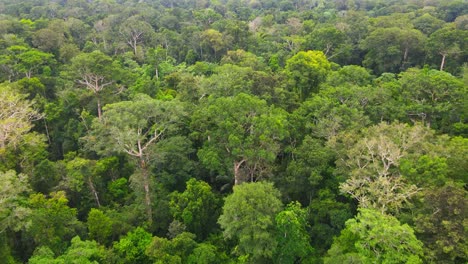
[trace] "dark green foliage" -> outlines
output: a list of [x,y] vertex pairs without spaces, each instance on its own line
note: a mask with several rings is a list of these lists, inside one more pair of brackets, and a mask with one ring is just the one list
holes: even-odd
[[175,192],[171,195],[170,208],[175,220],[182,222],[187,227],[187,231],[195,234],[199,240],[204,240],[217,227],[216,222],[219,216],[219,206],[220,202],[218,197],[213,193],[210,186],[206,183],[202,181],[198,181],[193,178],[187,181],[186,190],[182,193]]

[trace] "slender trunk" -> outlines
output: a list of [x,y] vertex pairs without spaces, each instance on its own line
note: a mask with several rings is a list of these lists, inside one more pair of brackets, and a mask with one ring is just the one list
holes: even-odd
[[101,106],[101,101],[99,95],[97,98],[97,107],[98,115],[98,119],[101,120],[102,111]]
[[137,53],[137,42],[138,41],[134,40],[133,49],[134,47],[134,54],[136,57]]
[[141,157],[140,162],[140,167],[142,175],[144,191],[145,191],[145,204],[148,221],[148,223],[152,224],[152,209],[151,205],[150,186],[150,181],[148,173],[148,169],[144,160]]
[[405,48],[403,59],[403,63],[405,63],[407,61],[408,55],[408,48]]
[[446,56],[445,52],[444,54],[440,54],[442,55],[442,59],[440,67],[440,71],[443,71],[445,63]]
[[241,182],[241,178],[240,171],[239,171],[241,166],[245,161],[246,160],[242,160],[239,162],[234,162],[234,183],[235,185],[239,185]]
[[156,64],[155,69],[155,74],[156,80],[159,80],[159,74],[158,67]]
[[93,193],[94,197],[95,200],[98,207],[102,206],[100,204],[100,203],[99,199],[98,194],[92,181],[91,178],[88,178],[88,184],[92,193]]
[[46,133],[46,135],[49,145],[53,144],[51,142],[48,126],[45,118],[42,120],[44,120],[44,124]]

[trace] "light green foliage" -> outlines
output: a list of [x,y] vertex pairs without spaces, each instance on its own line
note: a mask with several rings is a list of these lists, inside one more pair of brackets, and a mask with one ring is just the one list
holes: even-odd
[[16,148],[22,141],[25,134],[28,133],[33,126],[32,122],[41,118],[42,117],[37,111],[33,109],[33,103],[25,99],[26,95],[20,94],[8,85],[1,84],[0,87],[0,109],[2,109],[0,113],[0,157],[4,154],[7,148]]
[[6,67],[9,67],[14,74],[10,75],[10,81],[14,75],[19,74],[23,75],[23,77],[32,78],[33,73],[37,73],[46,65],[50,65],[54,63],[53,55],[49,53],[43,52],[36,49],[32,49],[24,46],[18,46],[14,45],[7,49],[7,54],[3,56],[0,56],[0,60],[4,63]]
[[331,65],[325,56],[321,51],[311,51],[301,51],[286,61],[285,71],[290,81],[290,85],[294,91],[298,94],[300,99],[303,101],[312,94],[318,92],[319,84],[323,82],[331,68]]
[[239,50],[232,51],[228,51],[226,55],[221,59],[221,64],[230,64],[237,65],[241,67],[247,67],[252,69],[258,71],[266,70],[267,65],[265,63],[262,58],[257,57],[256,55],[250,52],[245,51],[241,49],[237,49]]
[[71,59],[71,63],[66,71],[62,72],[63,77],[82,87],[88,89],[95,98],[97,102],[97,113],[100,118],[101,115],[103,102],[107,101],[103,94],[110,87],[116,87],[116,81],[120,80],[123,74],[123,71],[117,61],[115,61],[107,55],[99,51],[94,51],[90,53],[82,53]]
[[145,253],[146,249],[150,244],[152,240],[152,235],[144,230],[143,228],[137,227],[136,229],[130,232],[125,236],[115,243],[113,247],[114,251],[118,254],[119,258],[118,263],[126,264],[137,263],[144,264],[148,263],[152,263],[148,257]]
[[63,259],[64,263],[77,264],[96,264],[104,262],[105,253],[105,249],[101,246],[100,246],[94,241],[82,241],[78,236],[71,239],[71,246],[67,250],[63,256],[59,257],[59,259]]
[[119,32],[123,38],[124,42],[131,47],[133,52],[135,56],[142,56],[142,52],[139,53],[139,45],[146,43],[150,43],[155,37],[155,33],[151,25],[144,21],[142,17],[132,16],[122,23],[120,27]]
[[206,243],[202,243],[197,245],[197,246],[189,256],[187,260],[187,264],[211,264],[226,263],[230,263],[232,262],[228,262],[228,258],[224,252],[222,253],[218,252],[218,250],[214,245]]
[[25,194],[30,191],[28,180],[26,175],[22,174],[18,174],[14,171],[10,170],[5,172],[0,172],[0,232],[5,232],[6,229],[11,228],[17,230],[29,225],[27,221],[25,221],[31,210],[24,206],[24,203],[26,199]]
[[96,161],[90,160],[75,156],[75,153],[69,152],[65,157],[64,161],[60,163],[63,168],[62,180],[59,185],[61,189],[69,191],[73,193],[80,193],[84,196],[89,198],[87,199],[94,200],[94,206],[101,206],[100,197],[97,187],[97,185],[99,182],[99,176],[96,171]]
[[28,263],[33,264],[63,264],[65,263],[61,260],[55,259],[55,255],[53,251],[49,248],[45,246],[41,247],[37,247],[33,255],[28,261]]
[[[348,89],[339,87],[335,89],[328,89],[311,98],[306,101],[296,110],[294,117],[298,123],[298,127],[305,126],[306,130],[311,131],[311,134],[317,138],[328,139],[332,138],[341,132],[363,127],[370,122],[366,116],[365,116],[359,105],[354,105],[352,101],[346,99],[355,96],[360,93],[362,89]],[[303,130],[299,130],[298,133],[302,134]],[[354,95],[350,94],[354,91]]]
[[[427,128],[417,125],[411,127],[407,125],[397,123],[391,124],[382,123],[364,130],[362,136],[353,140],[354,135],[348,134],[344,134],[338,139],[345,144],[341,145],[346,149],[339,150],[341,158],[337,161],[338,173],[348,175],[348,179],[340,187],[341,191],[350,195],[359,201],[360,206],[366,208],[373,208],[385,212],[398,212],[418,190],[416,186],[406,183],[398,168],[401,159],[411,153],[419,153],[424,149],[421,149],[422,143],[430,137],[431,133]],[[338,143],[335,147],[339,147]]]
[[282,204],[279,198],[280,192],[274,188],[272,184],[267,182],[257,182],[253,183],[244,183],[234,187],[234,192],[226,198],[222,214],[218,221],[222,228],[225,238],[235,240],[237,244],[234,253],[238,255],[249,255],[249,259],[255,263],[259,263],[264,260],[271,260],[275,252],[278,245],[275,235],[275,216],[281,210]]
[[187,259],[193,250],[197,245],[195,241],[195,235],[187,232],[183,232],[170,240],[166,239],[166,238],[154,237],[151,243],[147,246],[146,254],[155,260],[157,264],[164,264],[169,263],[173,264],[180,263],[187,263]]
[[402,224],[393,216],[383,214],[375,210],[361,208],[355,219],[351,219],[346,222],[346,227],[335,241],[328,252],[328,256],[324,260],[324,264],[341,262],[342,263],[380,263],[384,264],[397,263],[412,263],[410,264],[422,263],[423,247],[422,242],[417,239],[412,228],[406,224]]
[[313,249],[310,245],[309,236],[306,229],[307,225],[306,218],[306,210],[301,208],[300,202],[291,202],[284,210],[277,214],[276,218],[277,238],[278,243],[276,256],[275,257],[275,262],[283,264],[300,262],[304,262],[312,253]]
[[286,112],[271,106],[267,106],[266,102],[250,95],[241,93],[233,98],[226,98],[210,99],[207,103],[192,115],[192,126],[196,130],[193,135],[204,141],[204,145],[198,152],[198,156],[203,164],[211,170],[223,175],[233,175],[236,184],[249,180],[252,181],[269,175],[271,171],[271,165],[274,161],[279,150],[279,141],[287,134],[286,127]]
[[138,94],[133,101],[124,101],[106,106],[101,119],[94,119],[91,132],[87,138],[87,146],[98,153],[103,154],[123,153],[134,159],[138,167],[138,169],[132,178],[137,195],[143,198],[147,216],[149,222],[152,222],[152,200],[150,167],[152,159],[157,158],[157,155],[153,156],[155,147],[157,143],[172,135],[180,129],[184,122],[185,112],[181,103],[175,100],[169,101],[164,101],[156,100],[144,94]]
[[20,72],[25,74],[27,78],[31,78],[34,71],[40,67],[46,64],[50,65],[51,63],[52,65],[53,59],[52,61],[53,56],[52,54],[39,51],[35,50],[29,50],[24,52],[17,55],[17,59],[19,60],[19,64],[17,70]]
[[226,40],[224,38],[222,33],[214,29],[207,29],[201,33],[201,46],[205,48],[207,52],[213,56],[211,57],[216,59],[225,48],[226,44]]
[[89,213],[86,224],[88,229],[88,233],[90,238],[97,241],[99,243],[104,245],[107,244],[109,238],[112,234],[113,224],[113,220],[102,211],[98,209],[92,208]]
[[464,104],[466,103],[466,88],[460,80],[446,72],[435,70],[431,70],[427,68],[421,69],[412,68],[400,74],[399,82],[401,85],[401,95],[405,110],[409,119],[419,121],[425,123],[435,129],[446,132],[450,132],[454,123],[461,122],[465,118],[466,112]]
[[408,159],[402,159],[400,166],[401,174],[411,182],[416,184],[418,186],[442,186],[447,180],[448,167],[446,158],[434,156],[434,157],[427,155],[421,155],[417,160],[413,162]]
[[144,94],[140,94],[135,97],[133,101],[124,101],[117,103],[107,105],[104,109],[102,120],[94,119],[92,127],[92,134],[87,138],[89,141],[89,148],[94,150],[101,154],[112,153],[125,153],[131,156],[146,158],[154,144],[169,135],[177,131],[182,124],[185,113],[182,104],[176,100],[170,101],[164,101],[156,100]]
[[206,183],[202,181],[198,181],[192,178],[186,184],[186,190],[182,193],[176,192],[171,195],[170,207],[174,219],[184,223],[188,231],[194,233],[198,239],[203,240],[209,235],[212,230],[216,228],[216,222],[219,215],[215,212],[219,211],[219,200],[211,190],[211,187]]
[[33,256],[29,259],[28,263],[33,264],[95,264],[102,263],[105,258],[105,249],[101,247],[94,241],[83,241],[77,236],[71,240],[71,245],[64,254],[54,258],[54,253],[47,247],[40,247],[36,249]]
[[346,85],[355,86],[366,86],[372,83],[373,76],[369,73],[368,69],[360,66],[352,65],[346,65],[336,71],[330,72],[324,85],[328,85],[333,87],[340,86],[348,86]]
[[66,197],[64,192],[60,191],[49,194],[51,198],[47,198],[44,194],[34,194],[29,197],[29,206],[32,211],[28,218],[31,224],[25,231],[27,236],[34,241],[35,244],[39,246],[47,246],[56,254],[64,252],[67,246],[68,241],[75,235],[77,230],[81,226],[76,217],[77,210],[68,206],[68,200]]

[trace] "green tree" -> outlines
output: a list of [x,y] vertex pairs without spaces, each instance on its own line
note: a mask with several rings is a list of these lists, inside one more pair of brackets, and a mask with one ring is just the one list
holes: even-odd
[[337,173],[349,176],[340,186],[341,191],[350,195],[354,198],[358,200],[360,206],[364,208],[371,208],[379,210],[383,213],[388,212],[396,213],[408,202],[411,197],[420,190],[414,185],[410,184],[402,177],[399,169],[399,165],[402,158],[410,154],[415,154],[423,152],[422,145],[431,136],[431,132],[426,128],[420,125],[410,126],[399,123],[388,124],[384,123],[363,130],[363,134],[353,140],[352,134],[344,135],[338,139],[343,143],[342,150],[338,150],[340,154],[337,163],[338,170]]
[[132,16],[122,23],[120,27],[119,32],[123,38],[126,44],[130,46],[135,56],[141,55],[138,50],[138,46],[144,43],[149,43],[155,38],[155,34],[153,29],[150,24],[142,20],[142,18],[137,16]]
[[278,248],[276,253],[275,262],[284,264],[302,262],[306,261],[313,251],[313,249],[310,245],[310,239],[306,229],[307,225],[306,216],[306,210],[302,209],[300,203],[296,202],[292,202],[282,211],[278,213],[275,219],[276,221]]
[[348,55],[340,53],[348,53],[349,45],[346,45],[346,36],[344,32],[339,30],[333,26],[324,26],[313,31],[313,32],[306,36],[305,44],[308,49],[315,50],[321,50],[324,54],[329,60],[335,57],[342,55]]
[[192,117],[193,136],[203,141],[203,146],[198,152],[198,156],[203,164],[211,170],[225,176],[233,175],[235,185],[248,180],[253,181],[269,175],[273,164],[279,151],[279,141],[287,134],[286,127],[286,111],[267,105],[265,101],[261,100],[254,96],[241,93],[234,97],[228,98],[223,97],[215,99],[210,97],[207,102],[194,113]]
[[466,88],[460,80],[448,73],[436,70],[431,70],[427,68],[421,69],[412,68],[400,74],[399,82],[401,86],[400,92],[407,115],[409,119],[421,122],[429,126],[434,129],[445,132],[449,132],[453,131],[454,124],[462,123],[465,117],[466,113],[463,106],[466,101]]
[[79,157],[73,157],[73,159],[70,159],[72,155],[67,155],[65,158],[64,167],[63,165],[65,171],[60,184],[62,188],[87,195],[83,192],[88,191],[88,196],[95,201],[95,205],[100,208],[101,204],[99,194],[97,189],[97,185],[99,178],[95,171],[96,162],[91,160],[86,159]]
[[346,227],[336,239],[324,260],[324,264],[333,263],[422,263],[423,249],[423,243],[417,239],[412,228],[406,224],[402,224],[393,216],[383,214],[375,210],[361,208],[355,219],[351,219],[346,222]]
[[223,208],[223,212],[218,221],[222,228],[225,238],[235,240],[237,245],[234,251],[236,255],[248,255],[248,259],[254,263],[261,263],[272,259],[276,250],[278,243],[275,236],[275,216],[281,210],[282,204],[279,198],[281,193],[274,188],[272,184],[267,182],[258,182],[254,183],[244,183],[234,187],[234,192],[226,198]]
[[210,61],[216,61],[218,58],[220,54],[226,47],[226,41],[222,33],[214,29],[207,29],[201,33],[201,38],[202,40],[199,47],[203,47],[204,51],[205,49],[210,56],[205,56],[201,55],[201,57],[205,57]]
[[413,29],[403,29],[395,27],[389,28],[378,28],[369,34],[367,38],[361,43],[361,48],[367,51],[363,64],[367,67],[373,69],[375,73],[380,74],[386,72],[397,72],[410,66],[415,64],[425,45],[425,37],[420,31]]
[[86,223],[88,230],[89,237],[94,240],[103,245],[107,244],[112,233],[113,223],[112,219],[108,216],[102,211],[98,209],[92,208],[88,214],[87,222]]
[[427,48],[433,58],[441,56],[439,71],[443,71],[448,63],[448,58],[456,59],[459,58],[464,58],[468,36],[466,30],[460,30],[455,28],[454,25],[448,25],[431,34],[428,40]]
[[170,208],[174,219],[180,221],[186,226],[188,231],[194,233],[199,240],[205,240],[212,230],[216,228],[216,224],[219,214],[219,201],[215,194],[211,191],[211,187],[206,183],[202,181],[198,181],[192,178],[186,184],[186,189],[183,193],[176,192],[171,195]]
[[27,176],[23,174],[17,174],[15,171],[11,170],[6,172],[0,172],[0,233],[3,233],[7,229],[11,228],[15,230],[18,230],[30,224],[26,221],[30,211],[25,205],[27,199],[25,196],[30,190]]
[[99,51],[94,51],[90,53],[83,53],[78,55],[71,60],[71,64],[66,72],[64,72],[65,77],[75,82],[80,86],[84,87],[90,91],[91,91],[97,102],[97,107],[98,117],[100,118],[102,114],[102,98],[104,90],[108,87],[115,86],[118,79],[122,73],[120,70],[121,69],[117,62],[113,61],[110,57]]
[[432,34],[434,32],[443,27],[445,23],[444,21],[437,18],[428,13],[425,13],[425,14],[419,17],[414,19],[412,22],[415,28],[419,30],[428,36]]
[[439,263],[462,263],[467,261],[467,256],[468,246],[467,242],[468,232],[466,226],[466,220],[468,216],[467,207],[467,191],[461,186],[449,182],[442,187],[434,187],[425,189],[422,198],[423,204],[414,209],[414,223],[416,233],[425,246],[425,252],[427,260]]
[[17,92],[9,85],[1,84],[0,87],[0,109],[2,109],[0,113],[0,157],[4,154],[7,148],[16,148],[21,142],[26,133],[30,131],[33,126],[33,121],[40,119],[43,116],[37,112],[33,107],[33,102],[26,100],[26,96]]
[[134,98],[134,101],[124,101],[117,103],[106,105],[101,119],[95,119],[92,124],[91,133],[87,137],[88,148],[102,154],[123,153],[134,159],[137,165],[138,169],[131,178],[139,193],[143,193],[143,199],[149,223],[152,223],[152,201],[151,172],[150,167],[152,160],[158,157],[152,153],[157,143],[172,135],[180,129],[184,121],[185,111],[182,104],[177,101],[162,101],[153,99],[146,95],[140,94]]
[[62,253],[66,250],[68,242],[75,235],[77,230],[81,227],[80,223],[77,219],[77,210],[68,206],[68,200],[66,197],[64,192],[60,191],[51,193],[49,198],[42,194],[34,194],[29,197],[29,206],[31,209],[31,213],[28,218],[31,224],[25,231],[26,235],[38,246],[47,246],[56,254]]
[[195,239],[195,234],[184,232],[169,240],[165,238],[154,237],[152,241],[148,246],[146,250],[146,254],[155,260],[155,264],[161,264],[172,263],[170,264],[186,263],[189,256],[192,252],[197,246]]
[[54,254],[48,247],[38,247],[35,251],[33,255],[29,260],[28,263],[35,264],[63,264],[67,263],[74,264],[92,264],[101,263],[105,261],[106,257],[106,250],[102,247],[98,245],[95,241],[83,241],[77,236],[71,240],[71,244],[64,254],[59,256],[55,259]]
[[296,54],[286,61],[285,71],[290,81],[290,88],[296,92],[301,100],[303,101],[312,94],[318,92],[319,84],[323,82],[331,68],[331,65],[322,51],[309,51],[301,51]]
[[139,226],[137,228],[129,232],[117,242],[113,246],[114,251],[116,252],[119,257],[118,263],[128,264],[135,263],[147,264],[152,263],[149,258],[145,253],[147,247],[151,244],[152,240],[152,235]]

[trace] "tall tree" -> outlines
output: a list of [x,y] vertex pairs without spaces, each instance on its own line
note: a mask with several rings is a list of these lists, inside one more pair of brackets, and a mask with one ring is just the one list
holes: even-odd
[[401,224],[395,217],[370,209],[360,209],[357,217],[346,222],[346,227],[336,239],[328,252],[328,256],[324,258],[324,263],[392,263],[422,263],[423,247],[422,242],[417,239],[412,228],[406,224]]
[[241,255],[248,255],[248,258],[254,263],[263,263],[263,261],[270,261],[278,245],[274,234],[275,230],[275,216],[281,210],[282,204],[279,198],[281,193],[274,188],[272,184],[267,182],[257,182],[255,183],[245,183],[234,187],[234,192],[226,198],[223,208],[223,212],[218,221],[222,228],[225,238],[234,239],[237,244],[234,254]]
[[0,233],[4,233],[7,228],[19,229],[27,225],[25,219],[31,211],[23,205],[26,199],[25,195],[30,189],[26,175],[22,174],[18,174],[14,171],[11,170],[6,172],[0,172]]
[[430,53],[433,57],[437,57],[441,58],[440,62],[439,71],[445,70],[448,58],[456,59],[457,58],[465,58],[466,54],[465,54],[467,39],[468,41],[468,33],[464,30],[455,29],[454,25],[448,25],[431,34],[428,40],[427,47]]
[[28,97],[17,92],[9,85],[2,84],[0,87],[0,110],[0,159],[7,148],[10,147],[16,148],[26,133],[28,133],[33,126],[33,121],[39,120],[43,116],[33,109],[33,103],[24,98]]
[[290,81],[290,85],[292,90],[296,91],[300,99],[303,101],[313,93],[318,93],[319,84],[324,81],[331,68],[331,65],[322,51],[301,51],[286,61],[285,71]]
[[419,69],[412,68],[400,74],[399,82],[401,86],[400,92],[405,109],[409,119],[422,122],[435,129],[445,132],[452,132],[455,124],[463,123],[466,113],[463,109],[463,105],[466,100],[466,88],[461,81],[449,73],[441,71],[427,69],[429,68]]
[[216,228],[216,221],[219,215],[219,200],[211,190],[211,187],[206,183],[202,181],[198,181],[192,178],[186,184],[187,186],[185,191],[181,193],[176,192],[171,195],[170,208],[175,220],[182,222],[187,227],[188,231],[195,234],[199,240],[203,240],[207,238],[211,231]]
[[350,195],[358,201],[360,206],[364,208],[372,208],[381,211],[382,213],[389,212],[396,213],[404,206],[414,194],[418,192],[418,188],[415,186],[406,182],[398,169],[401,159],[411,153],[418,153],[422,152],[421,146],[430,136],[430,131],[424,127],[417,125],[410,127],[407,125],[398,123],[390,124],[382,123],[364,130],[361,136],[353,139],[351,134],[345,134],[340,137],[338,141],[333,140],[331,143],[343,142],[342,146],[338,147],[340,156],[337,162],[338,169],[337,173],[347,175],[348,179],[340,187],[341,191]]
[[92,125],[91,133],[87,138],[88,148],[94,150],[101,154],[110,153],[123,153],[134,159],[138,168],[132,179],[138,187],[138,189],[144,193],[144,203],[148,221],[152,223],[152,205],[151,174],[150,166],[153,159],[158,157],[153,152],[157,143],[171,135],[180,128],[184,120],[185,112],[181,103],[177,101],[162,101],[153,99],[146,95],[138,94],[133,101],[124,101],[105,106],[102,120],[95,119]]
[[118,63],[113,61],[110,57],[99,51],[94,51],[90,53],[83,53],[78,55],[71,60],[71,64],[68,70],[64,74],[67,78],[75,82],[80,86],[84,87],[93,93],[97,101],[97,107],[98,117],[101,118],[102,112],[102,97],[103,93],[106,88],[116,84],[116,82],[120,76],[121,72]]
[[211,170],[225,176],[232,175],[234,179],[234,184],[239,184],[245,181],[254,181],[269,175],[279,150],[279,141],[287,134],[286,127],[286,112],[271,106],[267,106],[266,102],[254,96],[241,93],[231,98],[209,98],[207,102],[195,112],[192,119],[193,136],[203,141],[203,146],[198,152],[198,156],[203,164]]
[[294,202],[288,205],[284,210],[277,214],[276,219],[278,250],[276,253],[275,263],[290,263],[305,262],[314,250],[310,245],[309,237],[306,229],[307,225],[306,218],[306,210],[301,207],[300,203]]
[[127,45],[131,47],[133,52],[135,56],[140,55],[138,49],[140,44],[147,43],[151,43],[154,39],[155,33],[151,25],[144,21],[141,17],[134,16],[129,18],[121,24],[119,32],[124,39]]
[[367,51],[363,64],[368,67],[373,69],[375,73],[380,74],[386,72],[397,72],[414,64],[420,56],[418,56],[423,50],[425,43],[425,36],[420,31],[412,29],[403,29],[395,27],[391,27],[389,28],[378,28],[370,33],[361,43],[361,48]]

